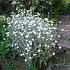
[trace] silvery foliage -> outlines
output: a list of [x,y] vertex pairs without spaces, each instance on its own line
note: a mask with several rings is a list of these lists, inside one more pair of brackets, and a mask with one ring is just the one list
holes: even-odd
[[[8,20],[7,21],[9,25],[8,30],[9,28],[9,34],[12,39],[12,47],[14,47],[14,49],[18,50],[18,51],[20,55],[20,56],[24,56],[25,57],[25,61],[27,61],[33,58],[34,57],[39,56],[37,57],[41,57],[42,56],[43,58],[43,54],[44,52],[46,55],[44,57],[48,57],[46,58],[50,57],[50,56],[55,54],[53,50],[52,49],[53,46],[55,46],[55,42],[58,42],[56,41],[55,40],[56,36],[56,32],[57,28],[53,25],[53,21],[52,20],[48,20],[48,18],[43,19],[39,17],[39,13],[38,13],[35,15],[34,16],[30,10],[29,11],[28,9],[26,14],[22,13],[18,14],[14,14],[14,12],[11,16],[11,19],[10,17],[6,19]],[[50,21],[50,25],[49,23]]]

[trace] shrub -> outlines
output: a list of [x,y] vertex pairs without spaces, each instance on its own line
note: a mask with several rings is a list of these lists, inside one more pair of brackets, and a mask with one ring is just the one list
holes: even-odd
[[56,23],[54,26],[54,22],[53,20],[49,20],[48,18],[43,19],[38,16],[41,14],[37,13],[36,15],[33,15],[31,9],[29,11],[28,9],[26,14],[24,13],[17,14],[13,14],[12,13],[11,18],[8,18],[9,30],[10,37],[12,38],[12,46],[16,51],[17,49],[17,51],[20,56],[24,56],[25,57],[24,61],[30,65],[28,62],[33,60],[31,59],[39,59],[39,64],[40,66],[43,62],[46,66],[47,64],[47,62],[48,58],[55,54],[54,49],[53,51],[52,47],[55,47],[55,43],[57,42],[56,39],[57,31],[56,33],[57,28],[56,25],[57,27]]

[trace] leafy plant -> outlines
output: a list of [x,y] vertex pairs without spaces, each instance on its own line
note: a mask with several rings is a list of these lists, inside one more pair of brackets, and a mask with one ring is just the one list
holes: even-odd
[[54,50],[52,49],[53,47],[57,41],[56,40],[56,32],[57,28],[56,26],[58,25],[54,25],[54,21],[53,20],[49,20],[48,18],[43,19],[39,17],[39,13],[38,13],[35,15],[32,14],[32,9],[29,10],[28,9],[26,13],[22,13],[21,11],[21,13],[16,15],[17,14],[12,14],[11,16],[13,17],[9,18],[8,19],[8,23],[10,27],[9,28],[9,32],[10,36],[12,39],[12,47],[20,54],[18,55],[22,56],[26,58],[24,60],[27,65],[27,69],[29,67],[30,69],[30,65],[33,58],[35,61],[38,60],[40,68],[42,66],[42,62],[45,66],[47,66],[47,62],[48,58],[55,54]]
[[5,58],[5,54],[8,52],[10,45],[10,40],[7,34],[6,35],[7,29],[7,25],[8,27],[6,20],[4,16],[0,16],[0,56],[4,58]]

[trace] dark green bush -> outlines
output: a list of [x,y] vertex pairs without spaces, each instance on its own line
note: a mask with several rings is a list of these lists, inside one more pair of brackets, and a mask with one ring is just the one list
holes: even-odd
[[4,16],[0,16],[0,57],[1,57],[5,58],[5,54],[8,52],[10,45],[10,41],[9,36],[8,38],[6,33],[7,31],[7,25],[8,27],[6,20]]

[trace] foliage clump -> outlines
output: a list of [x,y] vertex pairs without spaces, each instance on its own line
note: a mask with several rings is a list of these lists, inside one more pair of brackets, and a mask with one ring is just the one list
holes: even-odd
[[7,27],[8,27],[7,22],[5,16],[0,16],[0,57],[4,58],[3,57],[5,58],[5,56],[9,49],[10,45],[10,40],[8,36],[9,36],[8,33],[5,32],[8,32]]

